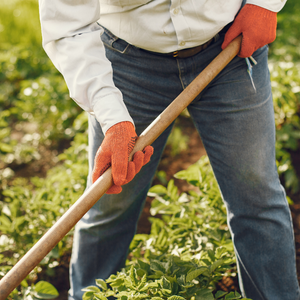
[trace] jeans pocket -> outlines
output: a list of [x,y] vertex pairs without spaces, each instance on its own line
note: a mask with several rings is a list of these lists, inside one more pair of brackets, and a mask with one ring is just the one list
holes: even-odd
[[130,44],[123,40],[119,38],[112,33],[107,29],[100,25],[103,29],[104,31],[102,35],[101,36],[102,42],[104,43],[105,47],[107,47],[111,49],[120,53],[124,54],[129,51]]

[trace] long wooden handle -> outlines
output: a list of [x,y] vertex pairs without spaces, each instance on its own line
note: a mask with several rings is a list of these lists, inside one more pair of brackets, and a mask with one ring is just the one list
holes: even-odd
[[[0,300],[4,300],[56,245],[73,227],[84,215],[106,192],[113,185],[111,169],[108,169],[72,206],[46,233],[0,281]],[[160,135],[180,114],[196,97],[219,73],[238,53],[240,49],[241,37],[238,37],[211,62],[190,84],[146,129],[138,138],[132,153],[144,149],[144,147],[153,143]]]

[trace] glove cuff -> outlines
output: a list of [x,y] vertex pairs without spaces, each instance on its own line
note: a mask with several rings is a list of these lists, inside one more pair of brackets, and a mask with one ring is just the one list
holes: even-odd
[[258,18],[263,20],[264,19],[270,23],[270,27],[275,24],[275,26],[272,26],[276,28],[277,20],[277,12],[274,12],[259,6],[252,4],[246,4],[243,8],[242,10],[244,14],[249,14],[247,17],[248,20],[257,20]]

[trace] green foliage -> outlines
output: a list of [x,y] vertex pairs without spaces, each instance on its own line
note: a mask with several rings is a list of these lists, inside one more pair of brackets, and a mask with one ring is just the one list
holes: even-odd
[[41,35],[39,19],[38,8],[38,0],[1,0],[0,21],[0,45],[3,45],[5,43],[14,44],[23,44],[39,46],[41,43]]
[[149,190],[149,196],[155,197],[151,205],[151,214],[158,217],[151,217],[151,234],[136,234],[130,246],[130,254],[126,266],[122,271],[111,275],[107,280],[97,279],[96,286],[90,286],[84,289],[83,300],[96,299],[105,300],[112,296],[122,300],[136,299],[197,300],[205,299],[209,300],[220,299],[242,299],[237,292],[228,293],[216,290],[216,284],[225,276],[235,275],[235,259],[233,247],[226,223],[226,210],[210,165],[207,157],[203,157],[199,162],[193,165],[186,170],[175,174],[176,178],[184,179],[196,188],[188,193],[178,194],[178,189],[174,184],[174,180],[170,181],[166,187],[160,185],[154,186]]
[[277,37],[274,43],[272,44],[270,56],[272,59],[276,59],[282,61],[300,61],[300,51],[299,47],[300,35],[299,27],[300,17],[300,6],[298,1],[287,1],[283,9],[278,14]]
[[59,294],[55,287],[51,284],[47,282],[43,281],[38,281],[35,285],[29,286],[24,282],[20,292],[15,289],[12,293],[11,296],[12,296],[14,300],[21,300],[28,299],[34,300],[45,299],[53,299],[58,298]]
[[[0,244],[0,277],[5,275],[17,262],[41,237],[82,194],[86,184],[86,179],[88,171],[87,156],[87,134],[78,134],[73,142],[71,147],[58,157],[63,163],[50,170],[46,179],[36,177],[31,179],[30,184],[25,180],[16,179],[9,188],[3,191],[3,201],[0,201],[0,229],[1,233]],[[41,264],[45,268],[48,275],[54,275],[61,256],[70,251],[72,234],[69,234],[45,257]],[[29,279],[34,278],[37,273],[41,271],[40,265],[29,275]]]
[[175,156],[179,154],[183,151],[187,149],[188,145],[189,137],[186,135],[184,135],[180,127],[180,125],[178,126],[175,125],[173,128],[171,133],[167,141],[167,145],[169,145],[171,150],[170,149],[170,154],[173,156]]
[[295,151],[299,149],[300,131],[300,120],[299,116],[300,108],[300,64],[291,62],[279,62],[271,61],[269,65],[271,74],[271,80],[273,91],[275,119],[277,129],[276,152],[279,173],[282,174],[285,182],[285,187],[289,189],[294,193],[298,191],[300,187],[299,179],[297,176],[292,163],[289,151]]
[[38,152],[38,147],[42,145],[54,147],[58,147],[61,140],[69,140],[73,138],[76,132],[85,130],[85,128],[79,128],[73,127],[73,123],[76,117],[80,114],[81,110],[74,101],[69,98],[67,87],[61,76],[54,68],[44,53],[39,49],[22,46],[17,46],[13,47],[3,47],[0,51],[0,63],[2,71],[0,78],[0,158],[4,167],[9,167],[10,164],[17,164],[28,163],[41,157]]
[[191,259],[196,255],[200,255],[201,251],[215,250],[216,247],[222,246],[233,252],[233,248],[228,228],[226,224],[226,209],[221,197],[217,184],[207,157],[205,157],[195,164],[189,167],[187,170],[178,172],[174,177],[185,180],[196,187],[190,190],[188,194],[184,193],[178,196],[178,189],[174,184],[174,180],[169,181],[167,187],[159,185],[153,186],[149,191],[148,195],[156,198],[152,201],[150,211],[153,216],[160,216],[160,218],[149,218],[152,224],[151,228],[151,232],[147,239],[142,235],[136,235],[134,238],[130,248],[133,256],[139,258],[146,251],[159,255],[167,252],[168,253],[179,255],[187,259]]
[[290,151],[299,151],[300,145],[299,123],[300,109],[300,67],[299,63],[300,59],[300,49],[299,45],[300,37],[299,25],[300,17],[300,4],[296,1],[288,1],[278,15],[277,38],[270,48],[270,68],[275,114],[277,140],[276,143],[276,153],[278,169],[283,179],[283,184],[290,192],[295,193],[300,190],[300,181],[297,175],[291,158]]
[[238,292],[227,293],[219,291],[215,293],[211,287],[215,279],[214,278],[221,270],[221,260],[212,261],[207,259],[206,261],[201,260],[186,261],[177,256],[168,255],[161,259],[153,259],[149,262],[138,261],[134,264],[125,268],[120,272],[115,275],[112,275],[105,281],[100,282],[96,280],[96,286],[90,286],[84,289],[84,293],[83,300],[98,299],[105,300],[112,296],[122,300],[137,299],[151,299],[182,300],[191,299],[195,300],[234,299],[242,299]]

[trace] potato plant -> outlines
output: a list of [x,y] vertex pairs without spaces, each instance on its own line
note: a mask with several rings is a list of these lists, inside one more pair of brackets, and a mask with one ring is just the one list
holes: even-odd
[[14,300],[23,300],[28,299],[32,300],[45,299],[53,299],[57,298],[59,294],[55,287],[51,284],[49,282],[43,281],[39,281],[38,283],[30,285],[29,287],[25,280],[24,282],[23,280],[21,289],[21,293],[20,293],[16,290],[15,289],[11,295],[11,298],[12,296]]
[[85,293],[82,300],[96,299],[99,300],[106,300],[112,296],[122,300],[132,299],[137,300],[142,299],[165,300],[184,300],[188,299],[197,300],[208,300],[221,299],[225,300],[234,299],[245,299],[237,291],[228,293],[220,290],[215,292],[210,288],[214,279],[214,275],[219,273],[222,265],[226,261],[221,258],[217,259],[213,262],[207,260],[204,264],[204,258],[200,263],[200,260],[185,261],[176,256],[169,255],[156,260],[152,259],[148,262],[138,261],[115,275],[111,275],[106,281],[100,279],[96,280],[96,286],[90,286],[84,289]]
[[123,270],[105,280],[101,279],[96,279],[96,285],[85,288],[84,300],[95,299],[105,300],[111,296],[124,300],[138,299],[173,300],[191,299],[195,300],[234,299],[241,299],[240,295],[236,292],[227,293],[216,289],[216,284],[225,276],[236,276],[235,256],[232,243],[226,222],[226,210],[221,198],[219,190],[207,157],[203,157],[195,164],[191,166],[186,170],[178,172],[174,177],[186,180],[195,188],[186,193],[180,194],[172,179],[166,187],[159,185],[153,186],[149,191],[149,196],[154,197],[150,211],[153,217],[150,219],[152,223],[150,234],[136,234],[130,246],[130,252],[126,266]]
[[275,119],[277,129],[276,134],[276,154],[278,169],[283,178],[285,187],[293,193],[296,193],[300,188],[300,182],[293,165],[289,151],[296,151],[299,149],[300,131],[300,120],[299,116],[300,108],[300,64],[291,62],[282,62],[270,61],[269,65],[271,74],[271,80],[273,92]]
[[[48,174],[47,178],[32,178],[30,183],[24,179],[16,178],[12,186],[2,192],[4,198],[0,202],[0,229],[1,233],[0,242],[0,278],[6,274],[17,262],[41,237],[82,194],[85,188],[88,169],[87,162],[87,134],[78,134],[70,148],[60,155],[61,164],[51,170]],[[60,264],[60,258],[70,252],[72,239],[72,231],[44,258],[40,265],[32,271],[27,279],[30,282],[34,282],[43,268],[48,276],[55,276],[55,267]]]

